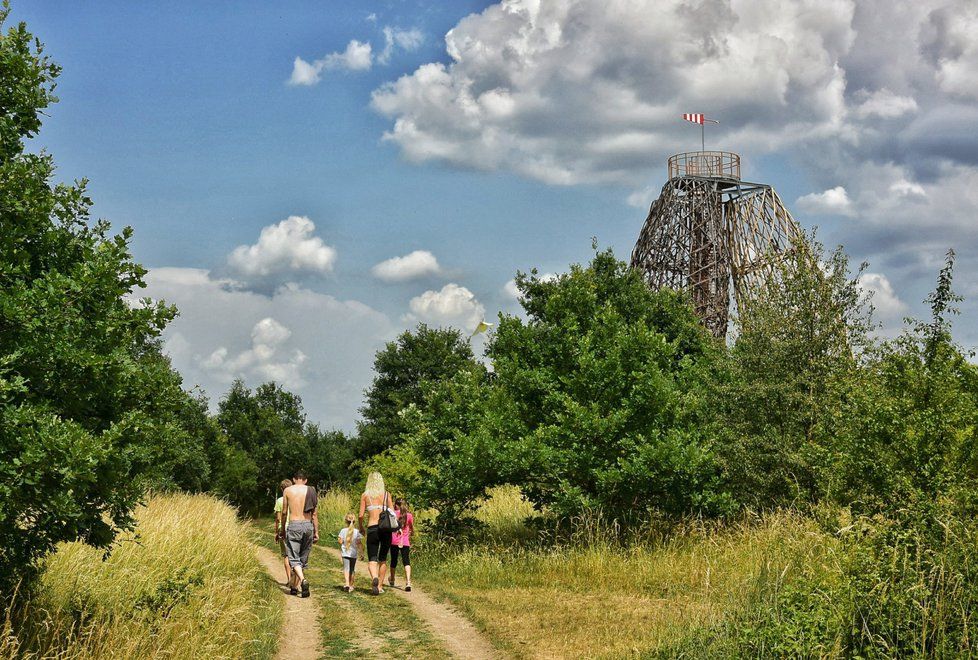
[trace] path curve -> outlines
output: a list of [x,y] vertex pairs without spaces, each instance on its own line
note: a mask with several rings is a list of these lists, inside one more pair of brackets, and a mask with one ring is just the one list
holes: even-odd
[[283,613],[283,620],[280,632],[276,660],[314,660],[320,657],[319,649],[320,645],[318,619],[318,608],[313,594],[308,598],[299,598],[288,595],[289,591],[288,586],[280,580],[284,580],[284,569],[282,559],[279,555],[265,548],[256,546],[256,554],[260,563],[282,592],[286,595]]
[[[429,596],[415,584],[412,584],[412,591],[408,593],[398,588],[385,587],[385,593],[393,593],[409,602],[417,615],[430,626],[431,630],[453,656],[465,660],[493,660],[498,657],[494,649],[472,622],[449,606],[436,600]],[[369,584],[369,573],[366,561],[357,561],[357,572],[366,576]],[[326,549],[337,558],[341,557],[339,550],[334,548]]]

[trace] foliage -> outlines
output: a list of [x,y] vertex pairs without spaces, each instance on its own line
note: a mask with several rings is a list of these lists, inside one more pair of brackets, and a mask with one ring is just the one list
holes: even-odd
[[317,425],[307,423],[300,397],[271,382],[263,384],[252,392],[240,381],[236,381],[218,404],[217,422],[226,440],[225,457],[215,475],[215,490],[246,512],[253,513],[269,509],[277,494],[279,481],[292,476],[297,468],[307,472],[311,484],[322,488],[343,478],[342,469],[348,458],[348,441],[343,433],[338,431],[323,432]]
[[598,506],[615,516],[632,516],[652,507],[671,513],[694,511],[716,513],[728,510],[732,503],[725,493],[711,445],[698,416],[703,409],[704,379],[721,350],[700,324],[683,297],[669,291],[651,292],[635,272],[608,251],[597,253],[592,262],[550,282],[520,273],[516,280],[528,319],[504,316],[486,351],[494,366],[492,377],[471,368],[429,389],[424,403],[412,411],[413,432],[411,441],[423,467],[417,496],[446,515],[455,516],[493,485],[519,483],[530,500],[563,516]]
[[971,516],[978,511],[978,498],[973,487],[978,479],[978,369],[952,341],[947,317],[956,298],[951,289],[953,253],[949,254],[934,293],[928,298],[933,313],[929,323],[914,322],[897,340],[883,347],[868,366],[867,385],[853,403],[849,431],[835,453],[831,495],[838,501],[852,505],[856,511],[893,513],[905,509],[909,502],[927,503],[947,498],[957,506],[959,515]]
[[376,376],[371,386],[365,393],[365,404],[361,410],[362,420],[359,424],[356,445],[356,455],[362,458],[372,456],[397,445],[406,429],[402,412],[411,406],[422,404],[423,388],[426,383],[434,383],[450,378],[459,371],[475,364],[470,345],[456,328],[430,328],[422,323],[413,331],[406,331],[376,354],[374,365]]
[[730,352],[729,367],[715,384],[717,432],[723,437],[719,451],[738,501],[757,508],[817,500],[823,493],[834,442],[848,422],[849,400],[864,388],[861,357],[872,348],[870,310],[858,284],[858,273],[850,274],[848,259],[840,248],[827,255],[822,245],[812,237],[793,246],[800,258],[783,261],[740,319],[739,334]]
[[[133,291],[143,286],[145,271],[130,255],[131,228],[113,236],[106,221],[91,222],[84,180],[73,185],[53,184],[54,162],[49,153],[28,153],[24,143],[37,134],[45,108],[57,99],[52,95],[59,70],[22,23],[0,35],[0,351],[0,594],[22,578],[57,542],[78,539],[103,547],[132,522],[131,512],[147,484],[159,477],[176,486],[199,487],[194,473],[204,467],[178,417],[187,400],[178,378],[160,352],[158,336],[176,312],[162,303],[132,300]],[[1,29],[10,10],[5,6],[0,12]]]

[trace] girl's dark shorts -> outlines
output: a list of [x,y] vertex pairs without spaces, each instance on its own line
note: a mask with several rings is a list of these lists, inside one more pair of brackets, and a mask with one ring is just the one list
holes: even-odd
[[397,566],[400,559],[403,566],[410,566],[410,546],[399,547],[393,544],[390,549],[391,555],[390,565],[392,569]]
[[391,546],[392,533],[389,531],[380,532],[377,525],[367,527],[366,543],[369,562],[386,562]]

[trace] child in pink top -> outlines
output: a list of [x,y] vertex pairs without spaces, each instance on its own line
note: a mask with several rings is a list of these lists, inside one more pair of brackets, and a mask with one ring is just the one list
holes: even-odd
[[395,581],[395,570],[400,559],[403,564],[406,578],[405,592],[411,592],[410,544],[413,528],[413,516],[410,512],[406,501],[402,498],[397,498],[395,502],[395,512],[401,528],[392,534],[389,584],[394,587]]

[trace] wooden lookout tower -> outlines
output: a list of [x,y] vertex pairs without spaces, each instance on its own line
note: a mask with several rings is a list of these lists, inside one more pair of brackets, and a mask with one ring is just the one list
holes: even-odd
[[775,262],[792,254],[805,235],[770,185],[741,181],[740,156],[731,152],[699,151],[672,155],[668,161],[668,178],[658,198],[652,204],[631,256],[631,267],[638,270],[652,288],[669,288],[689,291],[697,314],[716,337],[726,337],[732,294],[739,313],[746,312],[755,291],[772,272]]

